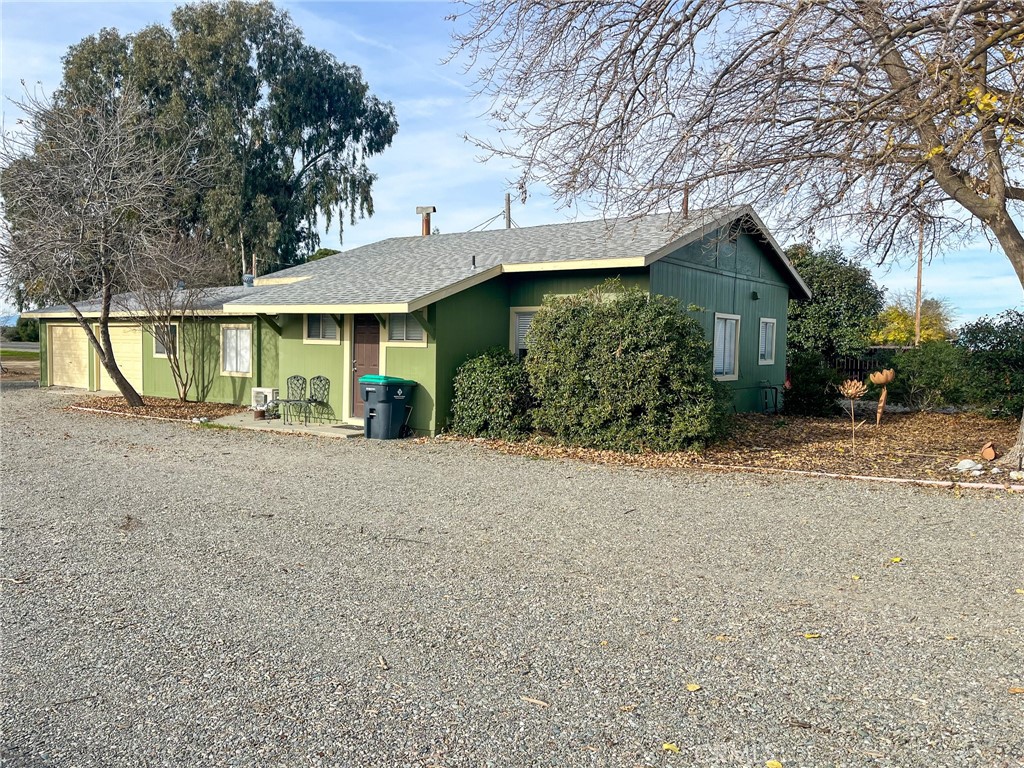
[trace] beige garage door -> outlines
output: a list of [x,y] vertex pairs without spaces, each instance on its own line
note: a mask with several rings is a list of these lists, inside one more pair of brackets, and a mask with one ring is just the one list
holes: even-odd
[[[142,328],[138,326],[110,326],[110,337],[115,359],[122,373],[139,393],[142,393],[143,381],[143,362],[142,358],[143,346]],[[103,391],[117,391],[117,387],[107,373],[105,368],[97,360],[99,369],[99,388]]]
[[49,330],[48,346],[49,352],[49,384],[55,386],[67,386],[88,389],[88,370],[89,344],[84,330],[80,326],[50,325]]

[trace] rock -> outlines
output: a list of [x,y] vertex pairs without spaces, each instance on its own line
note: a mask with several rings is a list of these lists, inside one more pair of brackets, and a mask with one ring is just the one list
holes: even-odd
[[982,465],[974,460],[968,459],[963,459],[957,464],[949,468],[953,471],[960,472],[967,472],[982,469]]
[[1014,471],[1009,472],[1009,478],[1012,480],[1019,481],[1024,480],[1024,471],[1018,471],[1014,470]]
[[974,477],[978,477],[983,475],[984,474],[983,470],[979,469],[977,469],[970,472],[970,475]]
[[1001,474],[1003,470],[997,467],[995,467],[990,470],[991,474],[995,475],[997,474]]
[[201,423],[201,422],[200,418],[197,417],[193,417],[191,420],[192,423],[197,424]]

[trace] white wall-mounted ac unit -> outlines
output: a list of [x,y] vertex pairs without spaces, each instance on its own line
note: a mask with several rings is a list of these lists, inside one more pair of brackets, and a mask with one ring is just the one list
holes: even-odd
[[268,403],[278,399],[279,392],[278,388],[264,387],[253,387],[251,391],[252,404],[251,407],[254,410],[266,410]]

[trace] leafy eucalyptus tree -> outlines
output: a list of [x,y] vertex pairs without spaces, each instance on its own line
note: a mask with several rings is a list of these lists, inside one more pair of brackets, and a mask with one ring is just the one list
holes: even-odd
[[[236,272],[259,274],[302,261],[317,250],[321,223],[342,225],[373,213],[372,187],[375,178],[366,161],[389,146],[397,129],[393,106],[372,95],[358,68],[338,61],[332,54],[309,46],[287,13],[266,2],[250,3],[232,0],[184,5],[174,10],[169,26],[153,25],[129,36],[107,28],[73,46],[65,57],[61,94],[72,93],[99,80],[117,87],[126,80],[136,84],[153,113],[182,133],[198,137],[193,156],[212,162],[215,172],[211,184],[200,193],[181,189],[175,201],[184,228],[202,230],[220,246]],[[173,131],[164,138],[171,143],[181,139]]]

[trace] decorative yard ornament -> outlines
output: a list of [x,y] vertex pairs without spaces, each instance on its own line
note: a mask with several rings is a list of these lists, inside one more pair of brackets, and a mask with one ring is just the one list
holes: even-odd
[[887,385],[894,380],[894,369],[883,369],[885,370],[872,372],[869,377],[871,382],[877,386],[881,386],[882,388],[876,413],[876,429],[879,425],[884,411],[887,399]]
[[838,390],[843,397],[849,400],[849,408],[851,417],[852,439],[852,452],[856,452],[855,434],[858,427],[863,425],[864,421],[859,424],[855,424],[855,412],[854,405],[855,401],[862,398],[867,392],[867,386],[861,381],[854,379],[849,379],[839,385]]

